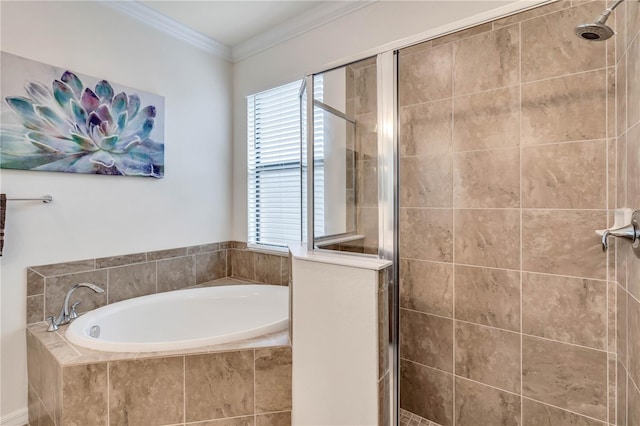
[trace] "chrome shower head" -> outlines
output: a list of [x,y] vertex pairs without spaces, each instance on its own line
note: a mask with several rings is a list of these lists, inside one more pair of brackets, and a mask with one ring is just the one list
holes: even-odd
[[576,27],[575,32],[580,38],[590,41],[604,41],[612,37],[615,33],[610,27],[603,23],[591,23],[589,24],[583,24]]
[[577,26],[575,30],[576,35],[583,39],[590,41],[605,41],[615,35],[615,31],[606,25],[606,21],[615,8],[621,4],[624,0],[615,0],[611,5],[607,7],[603,13],[596,19],[594,23],[584,24]]

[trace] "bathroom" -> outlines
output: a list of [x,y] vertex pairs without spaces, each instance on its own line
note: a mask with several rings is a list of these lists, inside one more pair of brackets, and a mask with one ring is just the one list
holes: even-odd
[[[0,425],[28,424],[28,361],[25,325],[34,322],[29,313],[42,308],[43,290],[29,288],[27,267],[111,257],[111,268],[126,268],[126,255],[192,247],[190,255],[215,258],[222,251],[249,280],[285,285],[291,273],[286,257],[267,253],[261,259],[276,269],[257,268],[257,252],[247,249],[247,96],[299,80],[309,72],[320,72],[399,48],[398,79],[400,344],[399,355],[400,424],[481,425],[640,425],[640,362],[638,262],[627,242],[619,240],[604,254],[595,230],[613,227],[615,208],[640,208],[640,150],[640,4],[633,0],[622,1],[607,21],[617,34],[605,42],[585,42],[574,35],[576,25],[591,22],[607,7],[604,1],[509,2],[491,1],[356,2],[342,9],[331,2],[310,21],[292,23],[285,38],[275,28],[250,43],[230,47],[198,36],[179,24],[167,29],[157,17],[134,5],[125,13],[107,2],[0,2],[0,50],[164,96],[166,177],[160,179],[0,170],[0,191],[9,197],[54,196],[53,203],[8,202],[1,270],[1,364]],[[122,298],[149,293],[145,285],[161,276],[138,264],[122,282],[132,282]],[[193,278],[193,283],[234,274],[232,270]],[[428,287],[420,287],[418,277],[430,277]],[[253,258],[251,267],[241,268],[244,257]],[[191,424],[185,419],[154,424]],[[83,307],[94,300],[83,292]]]

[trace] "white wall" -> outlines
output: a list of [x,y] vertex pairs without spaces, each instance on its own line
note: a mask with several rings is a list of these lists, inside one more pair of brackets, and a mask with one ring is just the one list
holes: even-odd
[[0,172],[0,191],[14,197],[53,195],[56,201],[49,205],[13,202],[8,204],[4,257],[0,257],[1,375],[0,413],[3,417],[27,407],[25,328],[25,266],[190,245],[229,239],[231,186],[231,64],[128,18],[98,3],[88,2],[9,2],[3,0],[0,4],[1,17],[0,48],[4,51],[165,96],[165,179],[118,177],[4,170]]
[[512,10],[529,7],[541,0],[522,1],[502,0],[493,1],[475,0],[464,1],[435,0],[431,1],[380,1],[316,28],[310,31],[234,64],[233,117],[233,136],[234,140],[233,155],[233,239],[246,242],[246,107],[245,96],[302,78],[306,73],[323,71],[330,65],[339,65],[347,59],[353,60],[364,54],[372,54],[381,47],[428,32],[437,34],[455,29],[458,21],[482,14],[489,19],[495,10]]

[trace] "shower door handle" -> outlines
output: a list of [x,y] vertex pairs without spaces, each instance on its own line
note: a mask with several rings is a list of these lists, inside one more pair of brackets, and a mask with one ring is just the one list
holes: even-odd
[[608,237],[611,236],[619,238],[623,238],[629,240],[635,246],[636,241],[640,240],[640,209],[633,212],[631,224],[625,226],[620,228],[609,230],[605,230],[602,235],[602,247],[603,251],[607,251],[609,245],[608,242]]

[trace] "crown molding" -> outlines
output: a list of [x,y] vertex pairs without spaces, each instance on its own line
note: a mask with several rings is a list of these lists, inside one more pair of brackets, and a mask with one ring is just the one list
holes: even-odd
[[101,4],[139,21],[146,25],[165,33],[188,44],[212,54],[230,62],[232,58],[230,47],[198,32],[154,10],[139,2],[128,0],[124,1],[98,0]]
[[332,1],[323,3],[308,11],[243,42],[237,45],[232,48],[232,62],[238,62],[262,51],[307,32],[331,21],[368,6],[379,0],[361,0],[359,1]]

